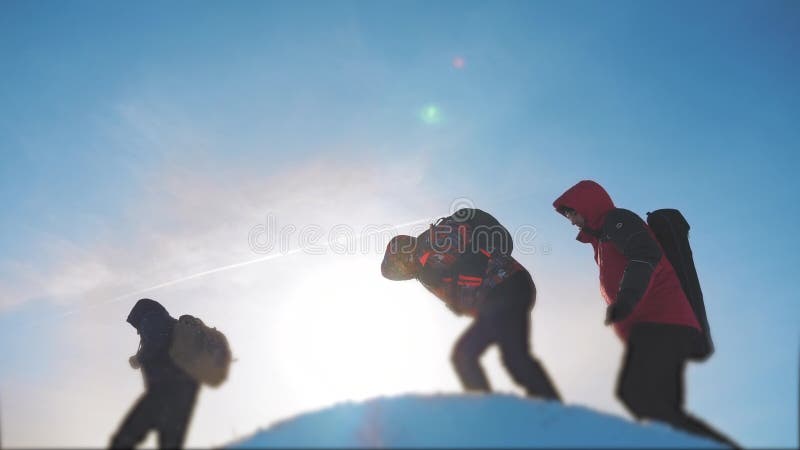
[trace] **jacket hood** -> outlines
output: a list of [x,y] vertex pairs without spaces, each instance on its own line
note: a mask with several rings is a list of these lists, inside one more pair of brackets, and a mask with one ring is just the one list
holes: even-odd
[[599,230],[602,225],[602,221],[605,215],[615,207],[611,198],[602,186],[595,182],[590,180],[583,180],[570,188],[559,197],[553,204],[556,210],[566,207],[573,209],[586,219],[586,228],[593,230]]
[[127,318],[127,322],[131,324],[134,328],[138,329],[142,320],[146,315],[153,314],[169,316],[169,314],[163,305],[151,299],[144,298],[137,301],[137,302],[132,309]]

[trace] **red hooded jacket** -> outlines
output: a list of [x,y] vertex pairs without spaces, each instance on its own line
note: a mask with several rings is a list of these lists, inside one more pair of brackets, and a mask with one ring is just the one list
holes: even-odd
[[[584,227],[577,237],[578,241],[592,244],[599,273],[601,292],[607,304],[616,302],[624,274],[631,260],[619,250],[619,246],[603,235],[602,230],[609,228],[605,220],[622,212],[632,216],[636,215],[625,210],[617,210],[607,192],[597,182],[584,180],[569,189],[552,204],[558,210],[564,207],[571,208],[583,216],[586,222]],[[624,319],[614,323],[616,332],[623,340],[627,340],[632,326],[638,323],[650,322],[688,326],[702,330],[670,262],[665,256],[661,256],[654,266],[647,286],[630,315]],[[651,231],[637,215],[634,220],[638,219],[636,226],[643,227],[660,250],[660,246]],[[620,228],[622,224],[617,222],[616,227]]]

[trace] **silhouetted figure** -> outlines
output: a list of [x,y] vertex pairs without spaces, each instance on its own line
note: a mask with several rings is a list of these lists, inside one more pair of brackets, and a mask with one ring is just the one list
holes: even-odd
[[141,299],[134,306],[127,319],[140,336],[139,351],[128,360],[134,369],[142,368],[145,384],[145,391],[133,406],[112,438],[111,448],[132,448],[143,441],[147,433],[152,430],[157,431],[159,448],[180,448],[183,444],[194,407],[199,388],[198,382],[176,366],[170,357],[169,351],[176,319],[172,318],[164,307],[156,301],[148,299]]
[[441,219],[426,232],[417,237],[400,235],[390,240],[381,267],[383,276],[391,280],[407,280],[415,278],[440,299],[456,314],[474,317],[474,321],[458,340],[452,354],[452,361],[464,389],[472,391],[491,391],[490,385],[478,359],[491,344],[498,344],[504,365],[515,382],[524,388],[529,396],[560,400],[560,396],[543,367],[531,354],[530,341],[531,313],[537,293],[529,272],[510,256],[513,244],[507,231],[489,214],[477,209],[461,209],[452,216]]
[[601,292],[607,303],[606,324],[612,324],[626,346],[616,392],[617,396],[636,419],[647,418],[660,420],[687,431],[705,436],[735,447],[735,442],[684,411],[684,374],[687,360],[698,353],[698,347],[707,345],[703,330],[671,264],[663,254],[662,248],[645,222],[633,212],[616,208],[607,192],[598,183],[584,180],[572,187],[554,202],[554,208],[581,229],[576,240],[592,245],[600,273]]

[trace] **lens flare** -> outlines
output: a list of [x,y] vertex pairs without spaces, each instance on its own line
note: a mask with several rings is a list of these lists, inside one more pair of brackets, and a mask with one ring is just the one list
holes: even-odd
[[434,125],[440,123],[442,119],[442,115],[441,111],[437,106],[433,105],[426,105],[420,113],[420,117],[423,122],[430,125]]
[[452,59],[452,66],[456,69],[463,69],[465,65],[465,61],[463,57],[458,56]]

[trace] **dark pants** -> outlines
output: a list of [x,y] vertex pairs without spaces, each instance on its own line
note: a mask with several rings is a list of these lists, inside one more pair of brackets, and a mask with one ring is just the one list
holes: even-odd
[[180,448],[183,444],[194,407],[199,387],[196,383],[172,383],[152,386],[140,397],[126,416],[118,430],[111,439],[111,448],[132,448],[142,442],[149,431],[153,430],[158,433],[158,448]]
[[531,354],[530,343],[531,311],[535,297],[535,289],[529,275],[523,272],[517,274],[494,289],[490,294],[473,323],[457,341],[452,354],[452,362],[465,390],[490,392],[490,385],[478,359],[491,344],[498,343],[501,354],[502,362],[515,382],[525,388],[527,395],[532,396],[560,400],[560,396],[543,367]]
[[632,415],[639,419],[645,418],[663,421],[688,432],[710,438],[725,444],[738,447],[733,441],[700,420],[689,415],[684,409],[684,375],[687,359],[697,338],[696,330],[684,326],[646,323],[634,326],[628,339],[622,367],[619,375],[616,394]]

